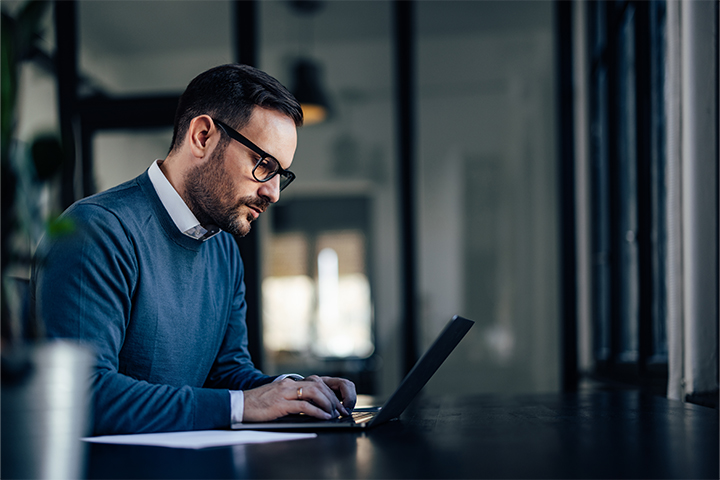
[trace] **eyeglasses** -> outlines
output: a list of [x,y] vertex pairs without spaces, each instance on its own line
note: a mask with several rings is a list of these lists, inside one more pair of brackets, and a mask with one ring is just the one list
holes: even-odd
[[231,138],[242,144],[260,156],[260,158],[251,172],[256,181],[263,183],[268,181],[279,174],[280,176],[280,191],[286,188],[295,178],[295,174],[288,170],[283,169],[277,159],[265,152],[244,136],[219,120],[213,119],[216,125]]

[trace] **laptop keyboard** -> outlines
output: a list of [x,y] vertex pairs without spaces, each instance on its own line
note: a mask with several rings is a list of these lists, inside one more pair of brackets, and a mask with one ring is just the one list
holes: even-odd
[[341,417],[337,420],[345,422],[364,423],[372,419],[378,412],[358,411],[353,411],[349,416]]

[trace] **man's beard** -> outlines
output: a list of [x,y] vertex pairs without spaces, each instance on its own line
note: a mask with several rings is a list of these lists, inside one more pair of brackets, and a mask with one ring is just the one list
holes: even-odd
[[243,215],[240,207],[251,206],[264,213],[269,203],[256,197],[250,196],[243,197],[235,202],[233,194],[234,187],[228,175],[222,167],[226,145],[218,145],[208,162],[204,165],[195,166],[188,174],[186,179],[184,200],[202,226],[216,225],[223,230],[237,236],[245,236],[250,230],[253,217],[250,212]]

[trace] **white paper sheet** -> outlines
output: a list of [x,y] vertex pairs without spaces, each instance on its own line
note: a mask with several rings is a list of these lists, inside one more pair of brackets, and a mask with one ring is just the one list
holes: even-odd
[[204,431],[189,431],[160,433],[138,434],[86,437],[81,440],[88,442],[97,443],[156,446],[176,448],[196,449],[253,443],[263,443],[313,438],[318,435],[314,433],[294,433],[251,431],[202,430]]

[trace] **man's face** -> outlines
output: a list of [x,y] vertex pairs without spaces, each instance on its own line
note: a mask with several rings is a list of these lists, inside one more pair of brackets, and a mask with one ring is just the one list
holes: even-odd
[[[252,176],[252,171],[259,158],[257,154],[238,142],[229,138],[220,130],[215,128],[220,139],[207,161],[193,168],[186,178],[186,202],[203,226],[213,224],[234,235],[245,236],[250,230],[251,224],[269,205],[279,200],[279,187],[280,177],[276,176],[264,183],[259,182]],[[256,145],[276,158],[283,169],[288,169],[292,162],[297,142],[296,128],[292,119],[276,111],[256,107],[249,122],[240,132]]]

